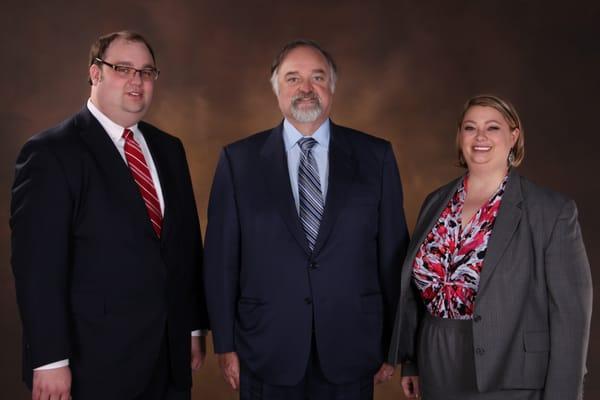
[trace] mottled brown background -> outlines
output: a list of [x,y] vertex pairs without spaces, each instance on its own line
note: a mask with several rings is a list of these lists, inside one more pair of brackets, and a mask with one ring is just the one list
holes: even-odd
[[[20,382],[20,327],[9,260],[8,210],[14,160],[21,145],[32,134],[53,125],[80,109],[90,93],[86,81],[88,47],[98,34],[128,28],[141,31],[154,43],[162,73],[148,120],[182,138],[186,146],[201,218],[204,222],[208,193],[219,149],[226,143],[279,123],[280,115],[268,83],[268,68],[274,55],[284,42],[301,36],[318,40],[336,56],[341,70],[333,115],[334,121],[392,140],[406,191],[405,211],[412,228],[421,201],[427,193],[461,172],[454,165],[454,123],[462,103],[471,95],[489,91],[508,97],[517,105],[526,126],[527,157],[521,171],[531,179],[565,193],[576,200],[593,273],[597,275],[600,218],[596,196],[600,195],[597,175],[600,53],[599,7],[594,2],[482,1],[405,2],[401,1],[247,1],[125,1],[109,0],[90,2],[12,0],[2,6],[0,128],[0,221],[0,339],[0,398],[23,399],[29,397]],[[208,364],[195,376],[194,399],[236,399],[220,380],[213,355],[209,355]],[[599,317],[594,318],[588,365],[587,399],[600,398],[600,364]],[[377,399],[401,399],[397,378],[377,389]]]

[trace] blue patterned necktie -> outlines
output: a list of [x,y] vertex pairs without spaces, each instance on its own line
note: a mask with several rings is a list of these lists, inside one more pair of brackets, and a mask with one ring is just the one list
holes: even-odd
[[324,205],[319,176],[317,165],[312,153],[312,149],[317,142],[312,137],[299,139],[298,144],[302,153],[298,171],[299,211],[300,219],[307,238],[310,250],[314,249],[319,230],[320,223],[323,215]]

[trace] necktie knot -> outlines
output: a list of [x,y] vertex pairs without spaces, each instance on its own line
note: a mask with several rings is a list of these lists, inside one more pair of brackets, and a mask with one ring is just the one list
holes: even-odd
[[298,145],[299,145],[302,152],[306,154],[308,152],[317,144],[317,142],[314,138],[310,137],[304,137],[306,138],[302,138],[298,141]]
[[122,136],[125,140],[128,140],[133,138],[133,132],[129,129],[124,129]]

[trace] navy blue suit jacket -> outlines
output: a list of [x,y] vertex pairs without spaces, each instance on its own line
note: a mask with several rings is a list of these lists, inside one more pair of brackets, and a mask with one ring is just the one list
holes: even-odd
[[143,200],[126,164],[108,135],[85,107],[81,112],[54,128],[35,136],[26,143],[18,157],[11,205],[12,261],[19,307],[23,323],[24,347],[24,380],[31,386],[32,369],[58,360],[69,359],[73,377],[72,393],[74,398],[97,399],[132,398],[148,384],[166,332],[175,386],[182,388],[191,386],[190,355],[190,331],[208,327],[208,318],[201,290],[201,239],[197,213],[186,158],[180,141],[148,124],[139,124],[157,167],[165,203],[162,235],[159,240],[152,229]]
[[290,183],[281,125],[225,147],[219,161],[211,192],[205,248],[205,283],[215,349],[219,353],[235,351],[245,365],[268,384],[293,385],[303,377],[310,354],[313,329],[322,370],[332,383],[350,382],[375,373],[382,362],[388,345],[399,292],[399,274],[408,241],[408,235],[404,216],[401,183],[392,147],[388,142],[350,129],[331,124],[328,191],[324,214],[314,251],[310,252],[296,209]]

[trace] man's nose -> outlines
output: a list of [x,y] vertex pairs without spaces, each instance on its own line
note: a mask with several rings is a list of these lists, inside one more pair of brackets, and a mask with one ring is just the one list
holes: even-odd
[[141,84],[143,80],[142,77],[142,72],[143,71],[134,69],[133,72],[132,76],[130,76],[130,81],[137,84]]
[[300,89],[303,93],[310,93],[313,91],[313,87],[311,81],[309,80],[303,80],[301,84]]

